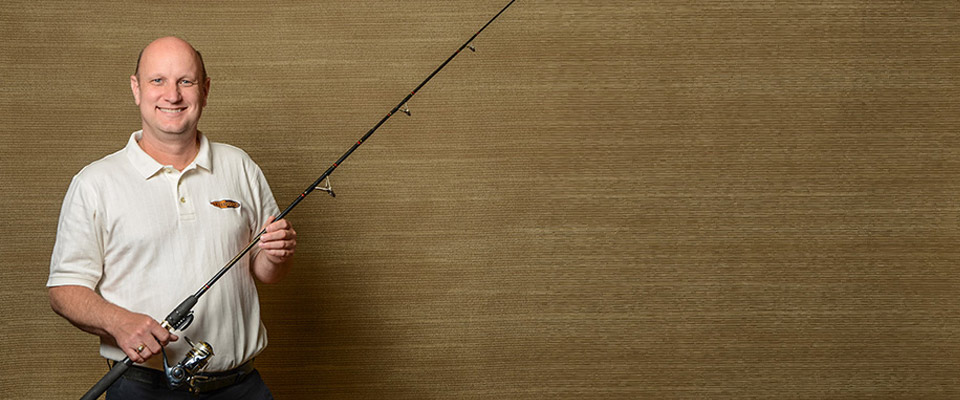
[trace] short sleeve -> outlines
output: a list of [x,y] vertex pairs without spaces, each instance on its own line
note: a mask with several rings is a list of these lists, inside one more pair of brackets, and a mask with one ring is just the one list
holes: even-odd
[[[251,161],[253,171],[249,174],[248,179],[250,179],[251,191],[256,198],[255,200],[258,204],[257,209],[253,211],[255,215],[256,221],[254,228],[253,236],[257,235],[271,216],[275,216],[280,213],[271,189],[260,167]],[[252,250],[251,259],[255,259],[260,250],[259,246],[255,246]]]
[[58,223],[56,240],[51,258],[50,273],[47,283],[48,287],[71,285],[81,285],[95,290],[103,272],[103,233],[98,220],[103,217],[98,214],[98,200],[96,190],[90,185],[83,182],[80,173],[73,178],[64,199]]

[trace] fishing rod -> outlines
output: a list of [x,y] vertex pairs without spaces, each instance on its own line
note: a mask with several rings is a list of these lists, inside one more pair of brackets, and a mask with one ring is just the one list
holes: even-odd
[[[406,104],[417,92],[465,48],[475,52],[475,47],[470,44],[473,40],[517,0],[512,0],[464,43],[394,107],[375,125],[355,143],[335,162],[274,219],[281,220],[294,209],[304,198],[317,189],[327,192],[330,196],[336,197],[329,181],[329,176],[361,145],[382,125],[393,115],[399,111],[409,116],[412,114]],[[180,303],[159,325],[171,332],[186,329],[194,319],[192,308],[196,305],[202,295],[208,291],[212,286],[258,243],[262,235],[266,233],[266,227],[255,236],[251,242],[213,276],[203,287]],[[208,358],[213,355],[212,346],[205,342],[192,343],[187,339],[192,348],[181,362],[172,367],[168,363],[165,352],[163,353],[164,369],[170,388],[176,388],[188,383],[193,389],[193,376],[205,366]],[[80,400],[95,400],[104,392],[134,363],[128,357],[113,366]]]

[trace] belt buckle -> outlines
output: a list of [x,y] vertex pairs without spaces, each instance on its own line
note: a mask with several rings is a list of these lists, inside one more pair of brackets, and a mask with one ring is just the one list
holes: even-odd
[[210,380],[210,378],[206,376],[200,375],[196,375],[188,378],[189,390],[193,395],[199,395],[201,392],[200,385]]

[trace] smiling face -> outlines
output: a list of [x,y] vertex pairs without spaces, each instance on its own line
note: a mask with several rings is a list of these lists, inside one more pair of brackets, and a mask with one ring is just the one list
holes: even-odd
[[188,43],[178,38],[168,37],[155,40],[143,50],[139,64],[137,73],[131,77],[131,87],[136,103],[140,110],[144,135],[167,139],[171,136],[196,135],[197,125],[206,102],[210,80],[204,76],[199,55]]

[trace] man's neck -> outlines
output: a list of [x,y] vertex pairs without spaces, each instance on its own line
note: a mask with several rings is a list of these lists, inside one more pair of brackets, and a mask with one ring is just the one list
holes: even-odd
[[193,162],[197,155],[200,147],[199,133],[195,131],[191,134],[170,135],[168,134],[150,134],[145,130],[138,143],[142,150],[162,165],[171,165],[176,169],[181,171]]

